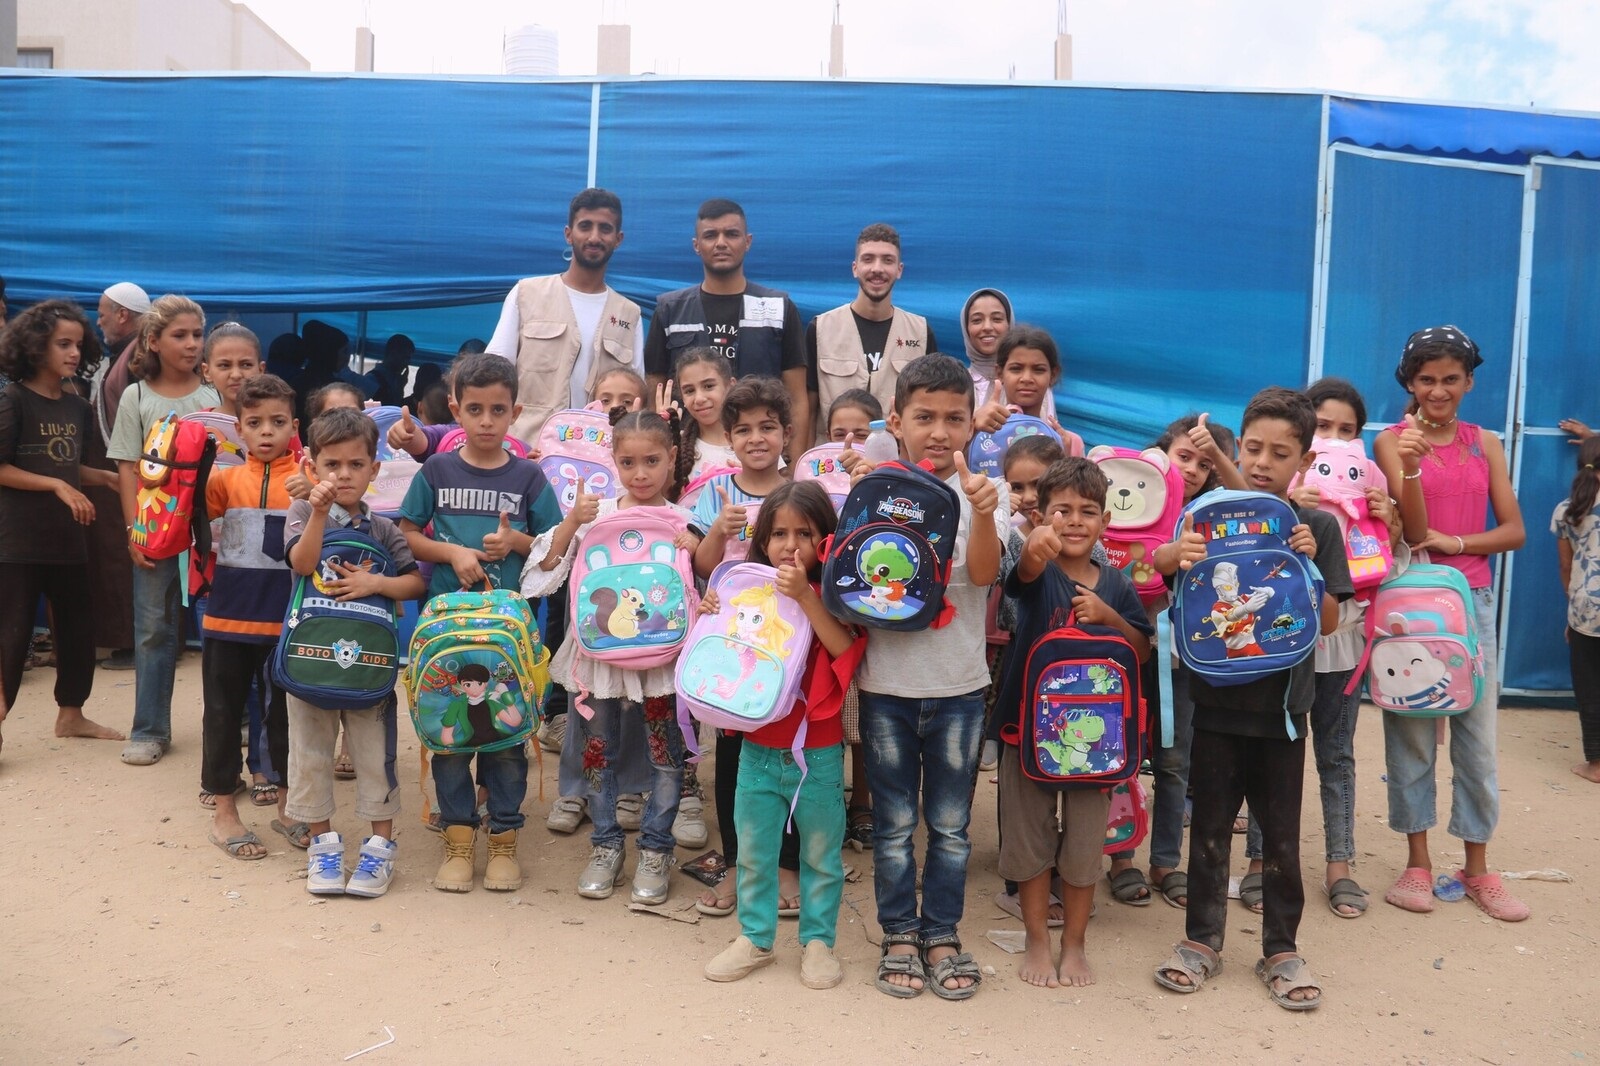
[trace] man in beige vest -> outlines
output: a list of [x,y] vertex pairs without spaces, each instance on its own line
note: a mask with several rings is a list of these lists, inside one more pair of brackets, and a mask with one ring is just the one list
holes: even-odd
[[607,190],[589,187],[572,199],[564,236],[572,251],[568,269],[560,274],[522,279],[508,294],[487,351],[515,361],[518,369],[518,398],[524,411],[511,428],[511,435],[532,444],[549,416],[559,409],[584,407],[593,397],[596,384],[607,371],[625,367],[643,375],[643,342],[640,307],[606,286],[607,263],[623,239],[621,199]]
[[926,319],[893,306],[892,291],[903,272],[899,234],[892,226],[876,222],[861,230],[851,271],[858,282],[858,293],[852,302],[819,315],[808,327],[806,341],[815,378],[811,390],[819,398],[818,436],[826,440],[826,419],[829,408],[841,393],[856,388],[869,390],[879,401],[887,417],[893,401],[897,379],[904,366],[918,356],[939,349]]

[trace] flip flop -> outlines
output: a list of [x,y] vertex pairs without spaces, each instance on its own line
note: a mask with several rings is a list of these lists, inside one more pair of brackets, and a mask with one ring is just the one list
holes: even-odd
[[1386,902],[1401,909],[1417,913],[1430,913],[1434,908],[1433,883],[1430,869],[1407,867],[1383,897]]
[[[1149,883],[1142,871],[1136,867],[1131,867],[1115,875],[1107,874],[1114,898],[1120,902],[1133,906],[1140,907],[1148,906],[1152,900]],[[1138,895],[1142,890],[1143,896]]]
[[800,914],[800,901],[799,896],[784,897],[780,895],[777,913],[778,918],[798,918]]
[[341,780],[353,780],[356,776],[352,758],[347,754],[336,757],[334,764],[334,778]]
[[310,843],[309,826],[303,822],[293,822],[287,825],[277,819],[273,819],[270,824],[270,828],[286,838],[291,845],[301,850],[308,850]]
[[[1282,1008],[1293,1011],[1304,1011],[1315,1010],[1320,1006],[1322,988],[1312,979],[1309,968],[1300,956],[1292,953],[1273,957],[1281,960],[1272,964],[1268,958],[1259,959],[1255,966],[1255,974],[1267,987],[1273,1001]],[[1302,990],[1315,990],[1318,994],[1313,998],[1300,1000],[1290,999],[1290,993]],[[1279,981],[1287,982],[1287,986],[1280,989]]]
[[[1331,886],[1324,884],[1324,891],[1327,896],[1330,909],[1336,916],[1347,919],[1358,918],[1367,911],[1369,893],[1351,878],[1338,878]],[[1342,906],[1355,908],[1355,913],[1345,913],[1338,909]]]
[[[216,806],[216,794],[203,789],[198,792],[197,798],[200,806],[207,810],[214,811]],[[247,787],[241,778],[232,794],[237,795]]]
[[[258,861],[267,857],[267,851],[263,843],[255,833],[247,830],[244,834],[223,840],[218,838],[214,833],[208,832],[208,840],[214,845],[228,854],[233,858],[242,861]],[[262,848],[261,852],[254,854],[241,854],[242,849],[251,844]]]
[[[723,917],[732,914],[736,908],[736,896],[726,897],[726,904],[721,902],[723,898],[716,895],[714,888],[707,888],[697,899],[695,903],[695,910],[702,914],[714,917]],[[710,905],[704,901],[709,895],[713,901]]]
[[259,807],[275,806],[278,800],[278,785],[268,782],[252,783],[250,800],[253,805]]
[[[1153,972],[1154,980],[1162,987],[1181,994],[1190,994],[1198,991],[1205,980],[1222,970],[1222,961],[1216,952],[1205,946],[1191,941],[1183,941],[1174,945],[1173,955]],[[1167,971],[1178,971],[1188,978],[1189,984],[1181,984],[1167,975]]]
[[1264,883],[1263,874],[1259,872],[1245,874],[1241,879],[1239,887],[1239,899],[1252,913],[1259,914],[1264,913]]
[[[993,897],[993,904],[1004,913],[1019,920],[1023,920],[1019,897],[1009,894],[1002,890]],[[1047,917],[1047,928],[1059,928],[1063,926],[1064,922],[1063,918]],[[1061,906],[1061,900],[1053,894],[1050,898],[1050,904],[1057,907]],[[1094,913],[1091,909],[1091,918]]]
[[[1185,871],[1174,870],[1163,876],[1158,889],[1162,898],[1168,905],[1178,909],[1186,909],[1188,894],[1188,880]],[[1180,898],[1185,901],[1181,903],[1177,902]]]

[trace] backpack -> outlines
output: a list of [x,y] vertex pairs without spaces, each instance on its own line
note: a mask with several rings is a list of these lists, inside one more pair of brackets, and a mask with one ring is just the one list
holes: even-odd
[[1002,738],[1018,747],[1023,775],[1040,786],[1051,789],[1105,788],[1134,779],[1144,756],[1145,704],[1140,692],[1140,665],[1133,647],[1115,630],[1084,631],[1070,617],[1068,625],[1045,633],[1029,648],[1025,659],[1023,696],[1016,724],[1002,726]]
[[1365,492],[1367,486],[1384,484],[1382,472],[1367,456],[1362,441],[1317,438],[1314,445],[1315,457],[1311,466],[1298,483],[1319,488],[1321,495],[1320,508],[1338,520],[1350,575],[1356,592],[1361,595],[1377,587],[1394,567],[1388,528],[1370,514]]
[[391,448],[387,442],[388,431],[402,419],[403,409],[398,406],[387,405],[363,409],[364,413],[377,425],[378,433],[376,460],[382,464],[407,457],[406,453]]
[[542,644],[532,605],[518,593],[506,590],[455,592],[431,598],[424,607],[411,640],[405,682],[413,725],[422,744],[430,751],[451,754],[500,751],[524,743],[538,727],[549,682],[549,651]]
[[182,421],[199,423],[207,429],[216,442],[216,453],[213,468],[221,469],[244,464],[246,448],[240,435],[238,420],[235,416],[214,410],[200,410],[181,416]]
[[545,422],[535,443],[541,469],[555,494],[563,515],[570,513],[580,487],[587,493],[604,499],[617,498],[620,487],[612,453],[612,428],[608,417],[598,412],[576,409],[565,409],[553,413]]
[[1134,849],[1148,834],[1149,822],[1147,793],[1141,781],[1136,776],[1111,788],[1104,854],[1113,855]]
[[[1277,497],[1260,493],[1219,489],[1200,495],[1184,512],[1207,542],[1207,556],[1186,572],[1179,570],[1170,612],[1179,659],[1214,686],[1241,685],[1292,667],[1313,653],[1320,634],[1320,608],[1324,585],[1320,573],[1311,561],[1288,547],[1288,536],[1299,520],[1292,507]],[[1182,532],[1181,522],[1174,530],[1174,539]]]
[[393,692],[399,664],[399,644],[394,601],[381,595],[340,602],[327,593],[323,582],[337,576],[335,564],[343,563],[394,577],[395,566],[384,546],[368,532],[357,528],[328,527],[324,533],[317,567],[311,575],[297,575],[284,622],[284,636],[273,651],[271,678],[281,689],[313,706],[331,710],[364,709],[387,699]]
[[1003,477],[1004,456],[1011,443],[1018,438],[1036,435],[1046,435],[1061,444],[1061,435],[1048,423],[1039,417],[1013,412],[999,430],[992,432],[977,432],[969,445],[967,455],[968,466],[973,472],[996,478]]
[[721,466],[708,467],[690,480],[680,492],[677,503],[688,510],[694,510],[700,496],[713,479],[722,475],[737,474],[741,468],[737,466],[726,465]]
[[839,443],[825,443],[808,450],[796,460],[793,470],[793,481],[815,480],[828,492],[836,513],[840,508],[850,492],[850,474],[838,460],[844,449],[844,445]]
[[202,559],[211,552],[210,528],[204,505],[207,480],[215,458],[217,442],[202,423],[180,418],[173,411],[150,427],[137,464],[136,512],[130,541],[145,556],[155,561],[175,557],[194,546]]
[[1411,717],[1453,716],[1474,706],[1483,693],[1485,666],[1469,587],[1460,570],[1439,564],[1417,563],[1383,581],[1366,611],[1367,646],[1345,692],[1355,693],[1365,670],[1369,699],[1380,709]]
[[[446,454],[461,450],[467,442],[466,431],[457,425],[445,433],[435,448],[435,454]],[[527,447],[518,438],[507,435],[502,442],[502,447],[516,458],[526,459],[528,454]]]
[[[697,616],[689,632],[676,671],[678,713],[688,749],[698,755],[698,746],[690,715],[711,727],[748,733],[786,717],[795,706],[811,645],[812,627],[798,603],[776,591],[777,572],[773,567],[749,562],[723,562],[713,571],[706,586],[717,594],[719,609],[715,614]],[[804,724],[795,740],[796,748],[803,750]]]
[[1107,506],[1109,521],[1101,540],[1111,564],[1129,577],[1142,601],[1148,605],[1166,593],[1165,582],[1152,563],[1155,550],[1170,539],[1170,532],[1183,511],[1183,481],[1181,473],[1162,450],[1153,448],[1142,451],[1101,445],[1090,450],[1087,457],[1098,465],[1108,481]]
[[675,546],[672,541],[684,528],[683,518],[672,508],[636,506],[601,516],[589,528],[577,550],[569,580],[570,632],[577,637],[579,653],[593,660],[609,662],[626,669],[643,670],[673,662],[684,644],[690,619],[698,603],[690,553]]
[[396,520],[402,504],[414,479],[422,465],[409,455],[402,455],[396,459],[384,461],[368,488],[364,502],[374,512]]
[[872,628],[913,631],[946,626],[954,615],[954,607],[945,600],[961,514],[960,500],[955,490],[934,476],[925,465],[908,465],[897,461],[883,463],[854,484],[841,510],[838,527],[819,547],[819,557],[824,561],[822,601],[829,611],[842,619]]

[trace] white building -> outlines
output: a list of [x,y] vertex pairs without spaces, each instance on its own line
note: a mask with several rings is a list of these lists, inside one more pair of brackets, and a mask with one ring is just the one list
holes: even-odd
[[17,0],[18,66],[69,70],[128,71],[310,70],[310,64],[245,4],[224,0]]

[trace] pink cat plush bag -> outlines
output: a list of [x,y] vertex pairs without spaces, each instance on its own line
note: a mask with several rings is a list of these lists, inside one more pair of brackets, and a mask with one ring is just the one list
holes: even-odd
[[1387,492],[1387,483],[1378,465],[1368,458],[1362,441],[1316,438],[1313,448],[1315,455],[1311,466],[1294,487],[1307,486],[1318,488],[1322,497],[1318,509],[1331,514],[1339,523],[1353,586],[1358,594],[1368,593],[1377,588],[1394,568],[1387,525],[1370,515],[1365,489],[1375,486]]
[[1112,566],[1124,572],[1133,583],[1142,602],[1149,604],[1161,598],[1166,586],[1154,566],[1153,555],[1158,547],[1168,542],[1183,510],[1183,477],[1164,452],[1153,447],[1144,451],[1101,445],[1090,450],[1087,457],[1098,465],[1108,481],[1107,510],[1111,518],[1101,540]]
[[612,452],[612,428],[608,417],[602,413],[576,409],[565,409],[556,412],[547,419],[536,442],[540,466],[555,493],[563,516],[571,511],[580,488],[587,494],[606,499],[616,498],[621,492]]

